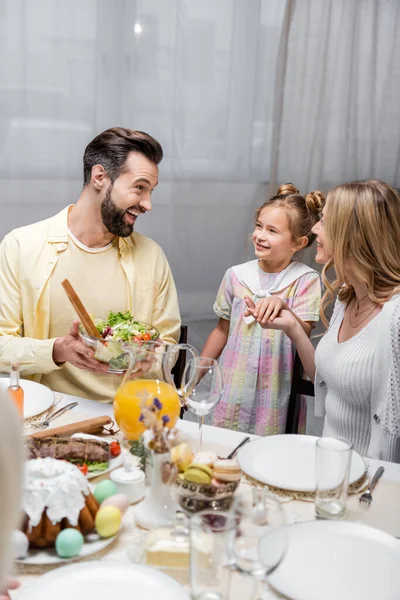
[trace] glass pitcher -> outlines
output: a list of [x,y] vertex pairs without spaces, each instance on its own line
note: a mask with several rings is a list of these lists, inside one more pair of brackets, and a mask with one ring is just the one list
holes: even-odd
[[171,372],[180,351],[187,350],[195,359],[199,355],[195,348],[187,344],[168,345],[164,343],[155,342],[142,345],[138,342],[137,344],[131,344],[126,349],[130,357],[129,366],[116,393],[114,401],[114,415],[118,426],[128,441],[137,441],[146,429],[140,419],[142,405],[144,401],[150,406],[156,397],[162,405],[160,416],[166,415],[170,418],[166,426],[170,428],[174,427],[180,414],[181,407],[183,403],[174,382]]

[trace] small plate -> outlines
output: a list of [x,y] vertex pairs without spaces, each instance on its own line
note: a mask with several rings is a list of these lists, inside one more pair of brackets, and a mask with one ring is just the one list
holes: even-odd
[[[310,521],[287,526],[288,538],[288,548],[286,556],[276,570],[268,579],[269,583],[279,592],[292,600],[367,600],[371,599],[394,600],[400,598],[400,542],[390,535],[362,524],[349,522],[317,521]],[[262,561],[263,552],[268,552],[268,538],[266,535],[259,544],[259,555]]]
[[[316,444],[318,437],[303,435],[285,435],[268,436],[249,443],[238,452],[238,462],[243,472],[252,478],[262,483],[290,491],[307,492],[314,492],[316,488],[315,463]],[[350,474],[350,485],[360,480],[366,472],[367,468],[364,459],[353,450]]]
[[57,554],[55,548],[39,549],[30,549],[26,558],[16,560],[16,563],[30,565],[47,565],[67,563],[76,560],[81,559],[96,553],[102,550],[111,544],[115,540],[116,536],[113,536],[109,538],[99,538],[96,534],[92,534],[93,541],[90,541],[92,536],[86,536],[81,552],[78,556],[71,558],[60,558]]
[[[109,462],[109,466],[106,470],[100,471],[90,472],[86,475],[89,480],[107,473],[123,465],[124,464],[125,456],[127,452],[121,446],[121,453],[116,457],[112,457]],[[104,442],[111,443],[112,440],[108,440],[104,438],[97,436],[89,434],[80,433],[76,433],[71,436],[71,438],[78,438],[93,439],[98,440]],[[51,435],[51,429],[48,434]]]
[[70,565],[51,571],[40,577],[21,591],[18,595],[18,600],[70,600],[74,598],[78,600],[86,599],[107,600],[114,598],[125,600],[140,599],[144,598],[162,600],[190,600],[189,595],[181,585],[165,574],[153,568],[141,565],[102,560]]
[[[53,391],[43,385],[33,381],[22,379],[20,379],[20,384],[24,392],[24,419],[32,418],[42,413],[47,410],[53,405],[55,397]],[[8,378],[0,378],[0,390],[6,390],[10,384],[10,379]]]

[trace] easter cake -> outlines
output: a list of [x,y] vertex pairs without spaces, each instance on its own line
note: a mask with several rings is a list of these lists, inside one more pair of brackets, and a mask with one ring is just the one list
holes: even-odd
[[69,528],[76,529],[85,535],[95,530],[95,518],[100,506],[92,494],[88,481],[76,466],[67,462],[48,457],[29,460],[25,464],[23,488],[22,509],[24,515],[22,529],[28,538],[31,548],[45,548],[53,546],[60,531]]

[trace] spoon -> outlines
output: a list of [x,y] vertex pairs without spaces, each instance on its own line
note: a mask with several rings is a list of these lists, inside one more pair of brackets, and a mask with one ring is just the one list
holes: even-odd
[[233,459],[236,455],[239,449],[243,446],[250,441],[250,437],[247,436],[238,444],[226,458],[229,459]]
[[96,327],[94,323],[79,297],[74,289],[70,283],[68,279],[62,280],[62,285],[68,297],[80,320],[87,334],[98,339],[103,339]]

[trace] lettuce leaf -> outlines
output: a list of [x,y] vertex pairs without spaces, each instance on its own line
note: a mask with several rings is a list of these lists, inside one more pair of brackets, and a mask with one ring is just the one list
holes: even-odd
[[100,462],[90,462],[92,463],[87,463],[89,472],[100,471],[104,471],[108,468],[109,464],[108,462],[98,463]]
[[107,320],[107,325],[111,327],[113,327],[119,323],[128,322],[132,320],[132,317],[129,311],[125,312],[126,313],[118,312],[114,312],[110,311]]
[[90,472],[101,471],[106,471],[109,466],[109,462],[98,462],[88,461],[80,458],[78,459],[71,459],[67,461],[78,465],[86,464],[88,467],[88,471]]

